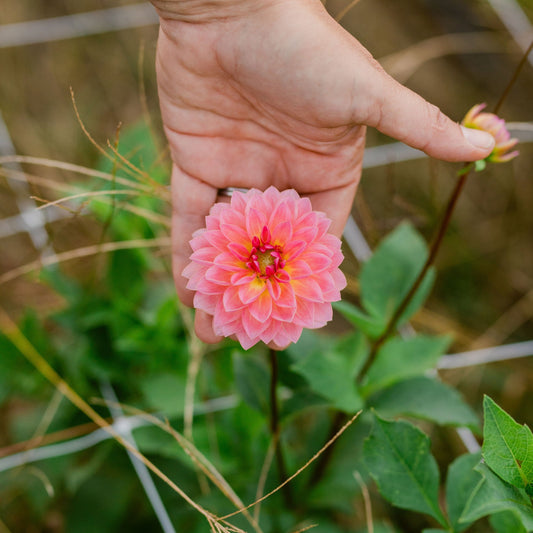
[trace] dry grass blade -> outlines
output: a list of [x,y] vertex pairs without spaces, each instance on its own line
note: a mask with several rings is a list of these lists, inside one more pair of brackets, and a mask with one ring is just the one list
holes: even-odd
[[218,520],[218,518],[195,502],[175,483],[150,461],[111,427],[109,423],[102,417],[62,379],[27,339],[3,309],[0,306],[0,330],[32,365],[46,379],[74,405],[99,426],[110,434],[119,443],[141,461],[158,477],[178,494],[190,505],[208,520]]
[[[222,493],[227,499],[241,511],[244,506],[244,504],[225,479],[201,451],[197,449],[193,442],[189,440],[171,426],[168,422],[164,422],[158,418],[137,408],[122,404],[117,404],[124,411],[140,417],[153,424],[172,436],[190,458]],[[256,522],[246,510],[244,510],[244,515],[257,533],[261,533],[261,530]],[[100,399],[94,399],[93,403],[106,404],[106,403]],[[112,401],[107,404],[113,405]]]
[[[96,170],[70,163],[43,158],[29,156],[13,155],[7,156],[0,156],[0,165],[4,165],[12,163],[23,163],[36,165],[50,168],[54,168],[92,177],[100,178],[106,181],[113,182],[135,189],[149,193],[154,192],[152,188],[137,181],[122,177],[114,176],[110,173]],[[10,176],[15,175],[13,170],[9,168]],[[2,172],[6,172],[9,170],[3,167]],[[166,196],[170,197],[168,190]]]
[[[71,98],[75,114],[79,124],[83,132],[91,143],[103,156],[111,161],[114,165],[117,163],[116,158],[107,152],[103,147],[99,145],[91,135],[85,126],[81,118],[76,102],[73,89],[74,88],[70,87]],[[122,166],[120,168],[133,177],[138,176],[139,170],[128,162],[128,165]]]
[[467,32],[469,33],[447,34],[421,41],[403,50],[379,59],[382,66],[402,84],[427,61],[452,54],[473,53],[488,53],[501,52],[502,46],[494,36],[494,32]]
[[44,267],[83,257],[120,250],[139,248],[147,248],[166,247],[170,246],[171,242],[169,237],[161,237],[154,239],[141,239],[126,241],[111,242],[98,245],[93,245],[72,250],[58,254],[50,255],[8,271],[0,276],[0,285],[24,275],[38,270]]
[[277,487],[259,499],[239,510],[230,514],[221,517],[222,521],[243,512],[263,501],[283,488],[287,484],[295,478],[312,464],[325,450],[331,446],[358,417],[362,411],[360,411],[355,415],[338,430],[332,438],[328,440],[324,446],[316,453],[301,467],[293,474]]
[[[49,207],[56,206],[65,202],[82,198],[91,198],[105,196],[123,195],[130,196],[140,196],[141,193],[137,191],[127,190],[106,190],[102,191],[98,191],[86,192],[80,193],[65,197],[52,201],[46,201],[45,199],[45,204],[38,207],[37,209],[41,210]],[[31,198],[42,202],[44,200],[34,195]]]
[[296,530],[290,533],[302,533],[304,532],[315,528],[318,527],[318,524],[312,524],[310,525],[304,527],[304,528]]
[[[269,471],[273,461],[275,454],[276,448],[278,443],[275,441],[278,439],[273,438],[269,446],[264,460],[259,479],[255,499],[260,500],[264,493],[264,489]],[[259,520],[261,505],[260,503],[254,509],[254,518],[257,522]]]
[[340,22],[348,13],[360,0],[352,0],[348,5],[339,12],[335,18],[336,22]]
[[371,501],[369,492],[367,487],[358,470],[353,472],[354,477],[359,485],[361,489],[364,501],[366,518],[367,522],[367,529],[368,533],[374,533],[374,529],[372,513]]

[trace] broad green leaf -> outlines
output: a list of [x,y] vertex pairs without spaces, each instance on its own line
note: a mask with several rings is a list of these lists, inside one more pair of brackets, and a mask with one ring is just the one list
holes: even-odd
[[367,351],[367,345],[362,334],[358,334],[353,341],[352,351],[348,353],[334,349],[325,350],[318,353],[312,352],[292,366],[292,370],[306,378],[312,390],[330,401],[333,406],[345,412],[352,413],[362,408],[363,402],[357,391],[355,380],[356,372],[358,368],[358,360],[364,357]]
[[[422,269],[428,253],[425,241],[410,224],[401,224],[380,243],[373,255],[363,266],[360,277],[361,297],[363,306],[372,317],[378,318],[385,324],[390,319],[405,295],[406,295]],[[422,304],[430,291],[434,278],[434,272],[430,270],[399,322],[403,324]]]
[[423,374],[428,370],[434,368],[438,360],[450,344],[450,337],[418,336],[407,339],[396,337],[389,340],[380,348],[374,361],[365,377],[361,391],[362,397],[367,397],[375,392],[402,380]]
[[371,433],[364,443],[364,458],[371,475],[375,480],[381,493],[389,502],[398,507],[412,510],[427,514],[435,518],[445,528],[447,524],[438,503],[439,473],[436,462],[430,451],[430,442],[428,436],[414,426],[406,422],[388,422],[375,415],[375,422]]
[[459,393],[454,389],[436,379],[420,376],[399,382],[381,391],[369,398],[368,404],[373,407],[382,417],[391,417],[402,415],[433,421],[441,425],[448,425],[456,427],[468,427],[475,431],[479,431],[479,422],[475,413],[464,401]]
[[366,314],[353,304],[344,300],[333,303],[333,308],[340,313],[353,325],[371,338],[377,338],[384,330],[386,323],[381,317],[379,318],[373,317]]
[[156,410],[161,411],[167,416],[173,416],[182,414],[184,410],[185,396],[185,379],[176,375],[168,374],[153,374],[148,376],[142,381],[141,386],[147,405]]
[[496,533],[526,533],[526,530],[523,526],[518,516],[512,512],[508,511],[504,511],[490,516],[489,520],[492,527]]
[[250,354],[245,355],[235,352],[233,358],[233,365],[236,385],[237,389],[247,404],[258,411],[265,414],[269,412],[270,406],[270,374],[265,363],[257,359]]
[[449,519],[455,533],[459,533],[469,527],[470,522],[459,522],[467,501],[478,484],[480,480],[480,474],[473,469],[480,463],[481,455],[477,453],[475,454],[466,454],[459,457],[449,466],[446,482],[446,499]]
[[517,516],[527,532],[533,531],[533,510],[530,498],[526,495],[525,491],[517,488],[504,481],[491,471],[489,467],[484,464],[480,464],[476,469],[484,477],[478,484],[467,503],[464,511],[459,521],[461,523],[469,523],[486,516],[505,511],[510,511]]
[[520,425],[491,399],[485,395],[484,402],[484,438],[482,450],[483,456],[487,465],[504,480],[518,488],[522,488],[533,482],[533,435],[530,429],[525,425]]

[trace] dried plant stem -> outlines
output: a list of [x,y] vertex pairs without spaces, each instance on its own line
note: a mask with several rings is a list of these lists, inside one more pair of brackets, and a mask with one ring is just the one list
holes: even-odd
[[74,405],[93,421],[106,431],[118,442],[142,462],[155,474],[209,521],[218,520],[218,518],[195,502],[178,486],[133,446],[128,442],[102,417],[65,382],[26,338],[0,306],[0,330],[17,348],[26,359],[58,390]]
[[346,7],[341,10],[335,18],[336,22],[340,22],[348,13],[360,0],[352,0]]
[[367,533],[374,533],[374,527],[373,522],[371,501],[369,492],[367,487],[362,477],[358,471],[353,472],[354,477],[359,485],[361,489],[363,497],[367,524]]
[[[281,483],[288,478],[287,470],[280,442],[279,409],[277,395],[278,369],[277,351],[273,349],[269,349],[269,360],[271,372],[270,381],[270,429],[275,449],[275,453],[278,472]],[[285,503],[289,509],[293,507],[293,500],[292,493],[289,486],[285,485],[282,492]]]
[[93,245],[68,251],[58,254],[51,255],[29,263],[0,275],[0,285],[24,275],[38,270],[44,267],[70,260],[113,251],[138,248],[163,247],[170,246],[170,237],[161,237],[161,238],[111,242],[100,245]]
[[230,514],[220,517],[221,520],[225,520],[247,510],[265,500],[275,493],[282,489],[286,485],[299,475],[305,470],[333,444],[360,415],[361,411],[360,411],[345,423],[332,438],[326,442],[322,448],[315,453],[308,461],[293,474],[285,480],[277,487],[257,500],[243,508]]

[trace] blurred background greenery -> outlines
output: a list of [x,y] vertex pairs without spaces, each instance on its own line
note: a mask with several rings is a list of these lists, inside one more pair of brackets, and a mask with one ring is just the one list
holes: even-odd
[[[181,420],[188,361],[187,326],[178,309],[169,275],[167,247],[144,250],[128,250],[79,258],[34,275],[18,277],[0,285],[0,305],[21,324],[22,330],[63,376],[86,398],[102,395],[102,380],[112,382],[119,400]],[[72,87],[83,124],[99,145],[114,144],[121,123],[119,151],[157,182],[166,185],[169,162],[160,126],[154,68],[157,27],[152,11],[133,28],[31,44],[0,44],[0,112],[15,153],[76,164],[114,174],[119,163],[104,159],[79,126],[68,88]],[[417,331],[453,334],[455,352],[533,339],[533,192],[531,143],[523,142],[520,158],[470,178],[437,261],[438,281],[426,306],[412,321]],[[477,101],[495,105],[521,58],[521,49],[488,0],[362,0],[350,8],[349,0],[328,0],[325,7],[381,61],[389,72],[457,120]],[[12,532],[156,531],[158,526],[124,451],[108,440],[91,450],[0,473],[0,527]],[[366,170],[352,213],[372,247],[401,221],[408,218],[429,240],[454,184],[457,165],[425,159],[386,163]],[[0,458],[36,445],[28,439],[65,430],[72,439],[95,429],[50,386],[3,339],[0,345]],[[110,241],[161,238],[168,234],[165,224],[126,214],[124,208],[131,200],[118,197],[114,204],[72,203],[46,209],[48,245],[56,253]],[[255,489],[245,474],[260,471],[269,436],[249,405],[241,402],[234,409],[210,415],[195,435],[196,443],[216,456],[218,469],[233,473],[232,486],[246,502],[253,499]],[[482,393],[487,392],[519,420],[532,424],[533,363],[529,358],[440,373],[445,380],[459,388],[479,413]],[[63,195],[35,182],[25,192],[0,176],[0,276],[41,256],[27,232],[9,232],[1,220],[19,216],[21,194],[53,200]],[[0,8],[0,39],[13,24],[139,4],[123,0],[4,0]],[[202,369],[197,401],[205,402],[232,393],[238,375],[264,376],[265,368],[246,368],[233,345],[222,345],[205,354],[209,362]],[[217,507],[217,499],[203,491],[179,446],[150,427],[135,435],[144,453],[153,455],[164,472],[192,487],[196,501]],[[533,66],[527,64],[499,113],[510,123],[533,122]],[[86,190],[102,190],[103,182],[62,169],[23,163],[25,172]],[[162,497],[183,532],[208,530],[167,488],[161,486]],[[363,506],[359,498],[336,507],[336,526],[363,527],[365,520],[354,518]],[[170,212],[160,188],[153,184],[148,197],[130,203],[164,216]],[[462,447],[456,435],[440,433],[435,452],[446,461]],[[351,280],[345,297],[356,301],[358,264],[347,247],[344,268]],[[318,415],[314,438],[302,445],[296,456],[304,458],[314,453],[325,436]],[[223,432],[224,424],[238,425],[255,446],[240,447],[236,433]],[[367,145],[374,148],[394,141],[370,130]],[[533,1],[521,0],[523,13],[533,22]],[[332,331],[343,331],[347,324],[337,318]],[[5,139],[0,144],[0,155],[10,155]],[[271,529],[284,531],[284,516]],[[236,452],[242,455],[237,472],[234,468]],[[527,126],[522,126],[521,138],[527,139]],[[98,407],[103,416],[110,416],[105,407]],[[404,531],[418,530],[411,522]],[[51,216],[53,210],[61,212],[61,218]]]

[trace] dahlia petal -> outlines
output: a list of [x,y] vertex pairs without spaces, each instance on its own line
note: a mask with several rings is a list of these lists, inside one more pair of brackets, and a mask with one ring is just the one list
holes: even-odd
[[289,322],[293,320],[296,312],[296,306],[286,307],[279,306],[275,301],[273,304],[273,306],[271,318],[284,322]]
[[236,333],[237,339],[243,348],[243,349],[248,350],[260,341],[258,337],[253,339],[248,336],[244,331],[238,331],[240,332]]
[[250,313],[254,318],[260,322],[266,322],[270,318],[272,311],[272,299],[268,291],[264,291],[257,299],[250,304],[248,308]]
[[227,336],[234,334],[239,329],[238,325],[240,321],[242,310],[233,311],[229,311],[225,309],[221,298],[219,297],[213,318],[213,329],[215,334]]
[[310,200],[306,197],[300,199],[297,203],[298,209],[296,215],[297,218],[302,216],[308,213],[312,212],[312,205]]
[[230,252],[225,251],[218,254],[214,260],[214,264],[223,269],[234,272],[242,269],[243,267],[242,261],[240,261]]
[[233,273],[231,279],[231,284],[235,286],[252,283],[257,277],[255,273],[250,273],[250,270],[241,269],[243,270]]
[[299,227],[294,231],[293,235],[293,239],[299,241],[303,241],[307,243],[312,243],[316,239],[318,232],[316,225],[309,225],[311,226]]
[[218,253],[216,249],[209,247],[204,247],[198,249],[192,253],[190,257],[191,261],[195,262],[209,265],[213,263],[215,258]]
[[260,321],[254,318],[248,309],[244,309],[242,312],[242,322],[245,333],[251,338],[256,338],[260,337],[261,333],[266,330],[269,325],[269,321]]
[[223,287],[206,279],[203,276],[196,285],[195,290],[200,291],[206,294],[219,294],[223,291]]
[[199,292],[195,292],[193,300],[193,304],[195,308],[204,311],[209,314],[214,315],[218,301],[219,301],[219,295],[212,295],[206,294]]
[[297,297],[316,302],[323,302],[324,298],[322,292],[318,283],[311,278],[308,278],[304,280],[291,280],[290,286],[291,285]]
[[248,241],[248,236],[243,226],[239,226],[235,224],[221,223],[220,226],[220,231],[224,236],[230,243],[240,242],[244,242]]
[[307,241],[301,240],[292,240],[284,249],[284,257],[286,261],[290,261],[299,256],[302,252],[307,246]]
[[246,194],[244,194],[239,191],[234,191],[232,195],[230,204],[232,209],[240,213],[244,213],[246,206]]
[[280,296],[281,294],[281,290],[277,281],[271,281],[271,279],[267,279],[269,280],[266,280],[266,285],[269,293],[273,300],[277,300]]
[[275,273],[274,278],[280,283],[289,283],[291,279],[289,273],[282,269],[280,270],[279,270]]
[[280,293],[279,297],[276,302],[277,305],[282,307],[293,308],[296,306],[296,299],[294,291],[291,283],[284,283],[279,285]]
[[301,335],[303,328],[293,323],[286,322],[280,325],[280,329],[284,328],[283,329],[284,336],[289,339],[289,343],[290,342],[296,343],[299,339]]
[[291,241],[293,232],[291,223],[288,219],[276,225],[272,231],[272,242],[276,245],[283,247],[289,242]]
[[254,281],[248,284],[244,284],[239,286],[239,296],[242,302],[247,305],[253,302],[265,291],[266,285],[264,281],[260,279],[256,278]]
[[269,323],[268,327],[261,333],[260,340],[266,344],[270,343],[275,337],[279,328],[279,325],[277,321],[273,320],[272,319]]
[[308,277],[312,275],[313,273],[308,263],[304,260],[297,259],[288,263],[285,267],[285,271],[290,275],[290,279],[299,279]]
[[208,269],[205,273],[205,278],[210,281],[219,285],[227,286],[230,285],[231,272],[228,271],[221,268],[216,264]]
[[266,216],[261,212],[256,209],[251,208],[247,210],[246,223],[246,227],[248,235],[251,239],[255,236],[259,236],[263,228],[267,223]]
[[223,306],[225,310],[229,312],[232,311],[236,311],[245,307],[245,304],[241,300],[239,296],[239,292],[237,287],[229,287],[224,291],[223,298]]
[[214,230],[212,231],[208,231],[204,234],[206,238],[210,245],[221,251],[226,251],[228,243],[228,239],[224,236],[222,232],[218,230]]
[[240,261],[244,262],[249,260],[250,255],[250,251],[247,247],[242,244],[238,242],[232,242],[228,244],[228,248],[233,255]]
[[321,328],[333,319],[333,311],[332,306],[328,303],[314,303],[314,325],[313,329]]
[[[317,274],[326,270],[331,267],[331,260],[328,256],[318,253],[311,252],[307,252],[301,255],[301,260],[306,262],[314,274]],[[291,275],[292,280],[293,279]]]
[[347,281],[345,276],[340,269],[336,268],[330,272],[330,274],[333,278],[336,286],[339,291],[343,290],[346,286],[347,285]]
[[321,216],[323,217],[319,217],[317,224],[317,239],[322,239],[327,233],[331,225],[331,221],[325,216]]

